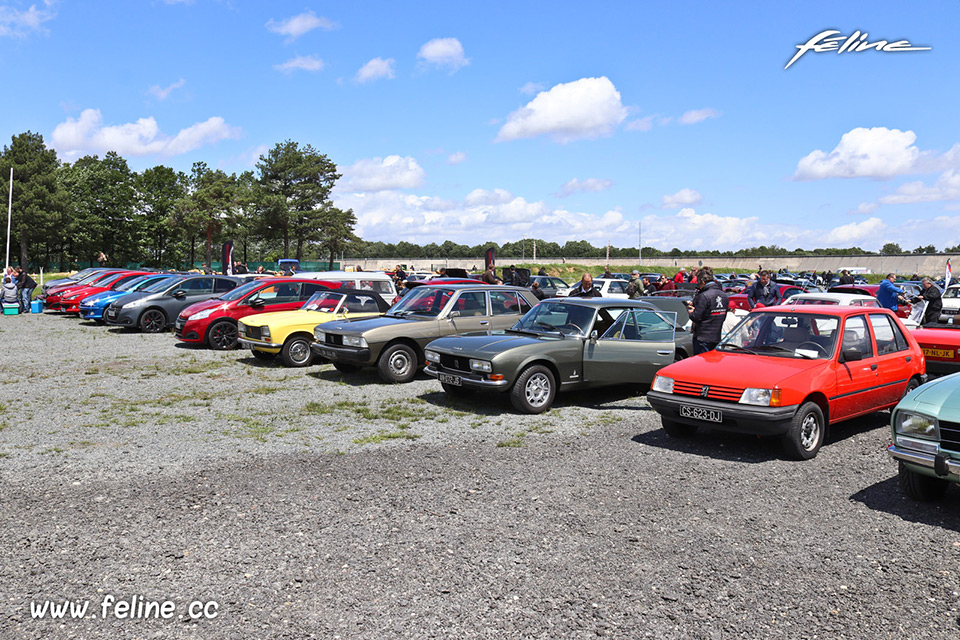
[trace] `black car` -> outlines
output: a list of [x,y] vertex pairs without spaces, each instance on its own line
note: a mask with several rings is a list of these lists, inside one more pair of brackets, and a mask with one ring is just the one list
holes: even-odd
[[560,278],[553,276],[531,276],[529,286],[532,286],[534,282],[538,283],[539,288],[544,294],[546,298],[551,298],[556,297],[557,290],[561,288],[567,289],[571,286]]
[[110,304],[103,313],[103,317],[107,324],[140,329],[147,333],[157,333],[173,325],[180,312],[193,303],[209,299],[232,290],[245,281],[241,278],[226,276],[193,275],[166,279],[154,285],[122,297]]

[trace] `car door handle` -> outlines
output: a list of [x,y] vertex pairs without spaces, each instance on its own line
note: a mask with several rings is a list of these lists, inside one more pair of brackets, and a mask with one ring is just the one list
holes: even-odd
[[907,362],[911,362],[912,360],[912,356],[906,356],[905,361]]
[[876,364],[872,364],[871,366],[870,364],[870,369],[874,371],[876,370],[878,365]]
[[489,321],[483,320],[485,321],[480,321],[480,325],[488,325],[489,323]]
[[657,353],[659,355],[665,355],[663,356],[670,355],[671,355],[675,352],[668,350],[658,350]]

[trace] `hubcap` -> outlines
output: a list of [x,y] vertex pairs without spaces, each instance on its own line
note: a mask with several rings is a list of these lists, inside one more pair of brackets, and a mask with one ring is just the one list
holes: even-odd
[[149,312],[145,318],[145,327],[147,331],[152,332],[158,331],[161,320],[157,312]]
[[392,354],[389,361],[390,368],[392,372],[399,376],[405,375],[409,369],[410,363],[406,353],[399,350]]
[[536,373],[527,380],[525,387],[525,394],[527,402],[534,407],[542,407],[547,401],[550,394],[550,382],[546,375],[542,373]]
[[213,340],[219,347],[226,347],[231,345],[234,343],[236,335],[236,331],[231,329],[231,325],[225,325],[227,326],[217,327],[213,333]]
[[310,349],[306,342],[300,341],[296,341],[291,344],[289,351],[291,358],[298,363],[304,362],[310,354]]
[[809,451],[814,448],[819,437],[820,427],[815,415],[811,413],[805,417],[801,426],[800,437],[800,443],[804,450]]

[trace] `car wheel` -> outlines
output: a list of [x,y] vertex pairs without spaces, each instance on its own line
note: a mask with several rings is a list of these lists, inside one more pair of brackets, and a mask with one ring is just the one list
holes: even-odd
[[798,460],[807,460],[816,456],[823,442],[825,433],[824,417],[820,408],[815,402],[808,402],[803,404],[794,416],[790,428],[782,437],[782,443],[784,451],[790,458]]
[[342,373],[355,373],[361,369],[361,367],[357,365],[351,364],[346,363],[334,362],[334,368]]
[[900,486],[909,497],[915,500],[926,502],[937,500],[943,496],[949,485],[949,481],[929,476],[912,471],[900,460],[898,471],[898,478]]
[[262,351],[255,349],[251,349],[251,353],[253,357],[259,360],[267,362],[272,362],[276,358],[276,354],[271,353]]
[[219,350],[229,350],[237,347],[238,329],[236,324],[227,320],[223,320],[217,322],[209,328],[207,339],[208,344],[212,349]]
[[139,323],[140,329],[145,333],[157,333],[163,331],[166,327],[166,316],[160,309],[149,309],[142,314]]
[[556,395],[556,386],[553,374],[547,367],[540,365],[534,365],[524,370],[517,379],[510,392],[513,405],[518,411],[530,414],[538,414],[547,410],[551,407]]
[[661,425],[666,435],[670,437],[679,439],[692,437],[696,432],[698,428],[697,426],[679,423],[661,416]]
[[310,340],[303,336],[294,336],[286,340],[281,350],[281,357],[285,365],[289,367],[304,367],[312,364],[313,354],[310,345]]
[[440,383],[443,390],[447,395],[461,397],[472,395],[474,390],[466,387],[453,385],[446,383]]
[[396,344],[385,350],[381,355],[378,361],[378,371],[382,380],[389,383],[405,383],[413,379],[418,369],[418,359],[416,354],[410,346],[402,344]]
[[906,397],[912,391],[920,386],[919,382],[916,378],[912,378],[908,383],[902,397]]

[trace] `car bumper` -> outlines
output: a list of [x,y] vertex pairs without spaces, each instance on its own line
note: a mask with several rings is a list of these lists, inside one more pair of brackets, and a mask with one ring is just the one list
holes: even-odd
[[426,374],[439,379],[441,373],[448,375],[456,376],[460,378],[462,386],[466,388],[472,388],[484,390],[505,391],[510,387],[511,382],[508,380],[498,380],[496,381],[485,379],[475,375],[457,371],[438,370],[433,364],[429,364],[423,369]]
[[926,360],[926,371],[928,375],[932,374],[937,376],[951,374],[960,371],[960,361],[943,361],[933,360],[928,357]]
[[[782,435],[788,430],[799,406],[795,405],[783,407],[765,407],[709,400],[688,396],[664,393],[650,390],[646,397],[651,406],[665,418],[679,423],[696,426],[709,427],[730,432],[759,435]],[[681,406],[721,412],[722,422],[715,422],[687,417],[680,414]]]
[[281,344],[269,343],[261,341],[253,340],[246,338],[238,338],[239,344],[247,348],[263,350],[272,350],[271,352],[279,351],[283,345]]
[[89,307],[81,306],[80,311],[81,317],[85,319],[102,319],[104,309],[96,307]]
[[364,365],[372,364],[372,351],[368,348],[354,348],[331,345],[324,343],[312,342],[311,347],[313,353],[333,362],[340,362],[345,364]]
[[103,318],[107,324],[128,327],[136,326],[139,313],[139,308],[136,312],[132,311],[121,310],[115,315],[111,315],[109,307],[105,313],[104,312]]
[[922,471],[929,472],[926,474],[956,482],[960,482],[960,460],[953,459],[946,453],[933,454],[900,447],[892,443],[887,449],[888,454],[894,459],[904,462]]
[[191,325],[190,321],[178,317],[174,324],[174,334],[177,339],[186,342],[202,342],[205,331],[200,327],[196,326],[200,322],[195,322]]

